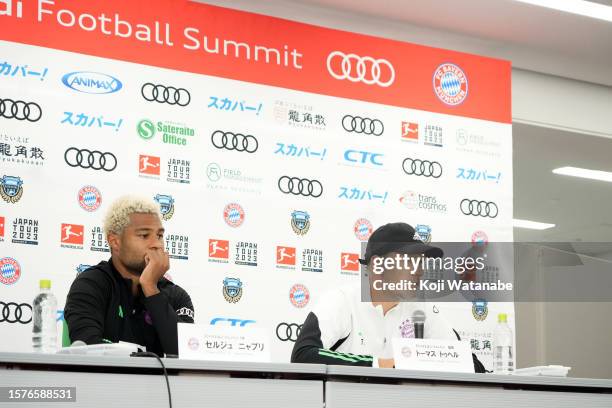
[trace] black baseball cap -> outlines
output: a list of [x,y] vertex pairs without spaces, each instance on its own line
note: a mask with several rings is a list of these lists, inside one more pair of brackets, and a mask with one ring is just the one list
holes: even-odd
[[389,253],[394,252],[409,254],[423,254],[427,257],[432,258],[439,258],[443,256],[443,252],[440,248],[428,245],[422,242],[413,227],[406,223],[398,222],[396,223],[389,223],[380,227],[373,232],[370,237],[367,244],[364,259],[360,259],[359,262],[364,265],[368,264],[373,256],[383,256]]

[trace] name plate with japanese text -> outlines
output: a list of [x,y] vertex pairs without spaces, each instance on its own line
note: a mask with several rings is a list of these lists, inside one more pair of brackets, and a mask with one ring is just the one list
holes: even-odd
[[427,339],[393,338],[393,352],[395,363],[395,368],[402,369],[434,371],[459,372],[474,373],[474,366],[470,346],[468,342],[451,340]]
[[254,327],[223,327],[212,325],[202,325],[183,323],[178,323],[178,338],[179,358],[184,359],[189,359],[215,361],[267,362],[271,362],[269,336],[262,328]]

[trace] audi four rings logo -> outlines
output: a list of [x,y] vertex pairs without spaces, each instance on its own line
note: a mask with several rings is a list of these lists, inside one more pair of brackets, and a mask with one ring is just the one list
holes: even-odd
[[480,201],[479,200],[463,199],[460,204],[460,207],[463,214],[477,216],[495,218],[498,214],[498,208],[496,204],[492,202]]
[[0,99],[0,116],[8,119],[25,120],[32,122],[38,121],[42,116],[42,110],[40,106],[33,102],[27,102],[8,99]]
[[357,116],[345,115],[342,120],[342,128],[348,132],[363,133],[363,134],[379,136],[383,134],[384,130],[384,126],[381,120],[375,119],[365,118]]
[[0,308],[2,308],[0,322],[28,324],[32,321],[32,305],[25,303],[21,303],[9,302],[7,303],[0,301]]
[[80,149],[72,147],[65,151],[64,158],[67,164],[72,167],[80,167],[84,169],[102,170],[110,172],[116,169],[117,165],[117,159],[115,155],[109,152],[101,152],[96,150]]
[[172,105],[186,106],[190,103],[191,97],[190,93],[186,89],[150,83],[145,83],[141,89],[141,93],[144,99],[151,102],[154,101],[160,103],[166,103]]
[[216,148],[221,149],[233,150],[241,152],[254,153],[258,148],[258,141],[253,135],[244,135],[239,133],[235,134],[230,132],[226,132],[219,130],[217,130],[211,134],[211,139],[212,143]]
[[295,323],[288,323],[282,322],[277,325],[276,330],[276,334],[278,339],[284,342],[289,341],[296,342],[300,332],[302,326]]
[[421,160],[419,159],[405,158],[402,164],[403,171],[408,175],[413,175],[420,176],[437,178],[441,177],[443,171],[442,167],[440,163],[435,161]]
[[327,68],[330,75],[336,79],[341,80],[347,79],[352,82],[361,82],[368,85],[377,85],[383,87],[388,87],[394,82],[395,76],[395,71],[393,66],[387,59],[377,59],[367,56],[363,57],[352,53],[346,54],[339,51],[334,51],[327,56]]
[[307,196],[317,198],[321,196],[323,192],[323,185],[317,180],[301,179],[296,177],[282,176],[278,181],[278,186],[281,192],[288,194]]

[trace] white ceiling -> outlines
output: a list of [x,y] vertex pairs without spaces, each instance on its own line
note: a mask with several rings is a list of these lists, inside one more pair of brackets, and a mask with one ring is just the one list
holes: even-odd
[[[612,86],[612,23],[556,11],[510,0],[354,0],[270,0],[263,2],[248,0],[194,0],[330,27],[511,60],[514,67],[605,85]],[[612,138],[603,138],[514,123],[514,217],[519,218],[554,223],[557,227],[544,231],[515,229],[515,241],[612,242],[612,183],[592,181],[551,174],[552,168],[572,166],[612,171]],[[612,244],[588,245],[581,245],[583,253],[612,253]],[[600,3],[612,5],[612,0],[596,0]]]
[[[247,10],[304,22],[444,48],[511,60],[514,67],[590,82],[612,86],[612,23],[510,0],[271,0],[264,1],[240,0],[193,0],[233,8]],[[598,0],[598,2],[612,4],[611,0]],[[376,33],[371,32],[374,26]]]

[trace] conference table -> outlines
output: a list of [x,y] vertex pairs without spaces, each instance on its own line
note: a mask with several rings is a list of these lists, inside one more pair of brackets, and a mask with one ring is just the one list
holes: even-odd
[[[485,374],[470,374],[307,364],[233,362],[162,359],[167,371],[173,407],[218,407],[229,408],[284,407],[350,408],[410,407],[455,408],[492,407],[595,407],[612,408],[612,380]],[[155,358],[41,354],[0,352],[0,406],[31,407],[49,406],[56,408],[98,407],[111,408],[117,407],[146,408],[169,407],[169,402],[165,378],[159,361]],[[72,401],[7,401],[7,388],[24,389],[28,387],[73,387]]]

